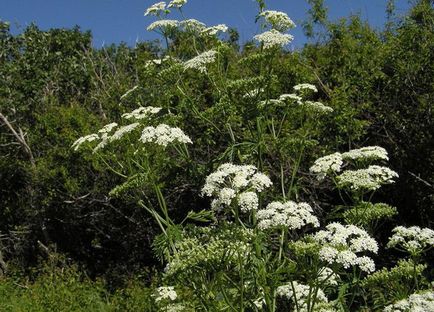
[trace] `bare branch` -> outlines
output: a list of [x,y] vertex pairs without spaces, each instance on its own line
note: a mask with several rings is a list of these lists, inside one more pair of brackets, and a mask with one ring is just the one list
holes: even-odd
[[35,161],[30,147],[27,143],[23,132],[21,128],[18,127],[18,132],[17,132],[5,116],[1,113],[0,114],[0,119],[10,130],[18,142],[23,148],[29,156],[32,167],[35,167]]

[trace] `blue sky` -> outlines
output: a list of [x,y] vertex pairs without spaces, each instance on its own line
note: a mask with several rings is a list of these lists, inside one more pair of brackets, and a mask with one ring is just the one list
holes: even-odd
[[[11,22],[12,33],[17,34],[33,21],[42,29],[62,27],[70,28],[78,24],[82,30],[92,30],[95,48],[123,41],[132,46],[135,42],[158,38],[156,34],[147,32],[146,27],[155,19],[142,16],[145,9],[159,0],[1,0],[0,20]],[[185,15],[190,18],[195,18],[209,25],[224,23],[239,30],[241,41],[249,40],[258,30],[258,26],[254,24],[254,18],[257,11],[257,3],[253,0],[189,0],[184,9]],[[325,0],[330,16],[334,19],[347,16],[351,13],[361,13],[363,17],[376,26],[382,26],[385,20],[385,10],[386,0]],[[284,11],[298,24],[302,21],[308,8],[305,0],[267,0],[267,8]],[[295,37],[294,46],[302,46],[305,40],[300,26],[291,32]],[[396,0],[397,14],[405,14],[409,7],[407,0]],[[178,18],[175,14],[172,18]]]

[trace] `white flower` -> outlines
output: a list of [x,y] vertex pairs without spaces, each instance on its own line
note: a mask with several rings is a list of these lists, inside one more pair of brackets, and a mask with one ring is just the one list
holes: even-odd
[[158,107],[155,107],[150,106],[146,107],[141,107],[134,110],[130,113],[126,113],[122,115],[123,118],[128,119],[136,119],[138,120],[143,119],[149,117],[149,115],[156,114],[161,111],[162,108]]
[[333,270],[327,267],[322,267],[319,272],[319,274],[318,278],[319,282],[323,283],[326,285],[333,286],[337,286],[339,277],[336,273],[333,272]]
[[430,312],[434,311],[434,292],[431,290],[426,292],[416,293],[411,295],[407,298],[385,307],[384,312]]
[[383,160],[389,160],[387,151],[383,148],[378,146],[366,146],[368,147],[363,147],[359,149],[354,149],[349,151],[342,154],[342,158],[345,159],[354,160],[363,159],[374,160],[378,159]]
[[394,183],[394,178],[398,178],[398,174],[394,171],[386,167],[374,165],[370,165],[367,169],[347,170],[337,177],[339,187],[348,187],[353,190],[358,190],[362,189],[369,190],[376,190],[385,184],[389,184]]
[[220,32],[226,32],[228,31],[228,27],[224,24],[219,24],[219,25],[208,27],[202,30],[201,32],[204,34],[208,35],[213,36]]
[[206,27],[207,26],[203,23],[195,19],[188,19],[180,22],[180,24],[186,31],[193,32],[197,33],[203,31]]
[[276,30],[272,29],[272,30],[264,32],[260,34],[254,36],[254,39],[260,43],[263,44],[264,49],[270,49],[276,47],[282,47],[290,43],[294,38],[292,35],[287,34],[283,34]]
[[303,84],[299,84],[293,87],[295,89],[293,90],[299,91],[306,90],[310,90],[314,92],[318,92],[316,86],[308,83],[301,83]]
[[168,299],[172,301],[176,300],[177,296],[177,294],[173,286],[164,286],[162,287],[158,287],[156,291],[157,292],[155,295],[155,301],[157,302]]
[[262,209],[257,212],[258,226],[261,229],[266,229],[280,227],[285,227],[291,230],[301,229],[304,226],[310,224],[315,227],[319,226],[318,218],[313,215],[313,211],[309,204],[305,203],[296,203],[292,201],[288,201],[283,203],[279,202],[273,202],[267,205],[266,209]]
[[176,8],[180,8],[187,3],[187,0],[172,0],[168,5],[167,7],[170,8],[174,7]]
[[270,10],[267,10],[260,13],[259,16],[262,16],[272,27],[273,28],[277,30],[277,31],[284,32],[296,26],[294,22],[289,18],[287,14],[283,12]]
[[161,124],[156,127],[150,126],[143,129],[142,134],[139,140],[144,143],[150,143],[150,142],[166,147],[170,143],[178,142],[179,143],[192,144],[191,139],[179,128],[175,127],[171,127],[165,124]]
[[233,198],[235,198],[236,194],[234,190],[230,188],[224,188],[220,190],[219,198],[220,204],[225,204],[223,205],[229,206],[231,203]]
[[253,192],[244,192],[238,195],[238,203],[241,209],[241,211],[246,212],[258,209],[259,201],[257,194]]
[[302,97],[299,96],[295,94],[282,94],[281,96],[280,94],[279,100],[284,101],[285,101],[289,99],[293,100],[298,102],[302,100]]
[[169,60],[172,60],[173,62],[177,62],[177,59],[171,57],[167,55],[160,59],[156,59],[150,60],[145,63],[145,67],[148,68],[155,65],[160,65]]
[[102,133],[102,134],[106,133],[110,133],[114,128],[118,126],[118,124],[114,122],[115,123],[110,123],[106,125],[98,131],[98,133]]
[[154,15],[156,16],[160,14],[160,13],[166,9],[166,3],[164,2],[159,2],[154,4],[147,9],[144,14],[146,16],[150,15]]
[[73,147],[76,152],[82,144],[86,142],[91,142],[99,139],[99,136],[96,134],[91,134],[89,135],[88,135],[81,137],[75,141],[72,145],[72,149]]
[[375,265],[374,261],[370,258],[366,256],[362,256],[362,257],[357,258],[356,262],[360,269],[365,272],[371,273],[375,271]]
[[126,134],[131,132],[135,129],[141,124],[138,123],[133,123],[119,128],[110,138],[109,136],[109,141],[112,142],[120,139]]
[[254,299],[253,303],[257,309],[262,310],[263,306],[267,303],[266,302],[264,298],[259,298],[255,300]]
[[158,28],[159,29],[163,30],[163,31],[168,28],[175,28],[179,26],[179,21],[166,19],[167,20],[159,20],[154,22],[150,24],[147,28],[148,31],[152,31]]
[[317,174],[317,178],[320,180],[324,179],[326,175],[332,172],[334,173],[342,171],[341,170],[341,169],[343,162],[342,157],[340,153],[333,153],[335,154],[328,155],[320,158],[315,161],[313,166],[309,169],[311,173]]
[[268,100],[264,100],[259,102],[259,106],[264,107],[266,105],[278,105],[282,104],[282,101],[278,99],[266,99]]
[[102,133],[101,137],[101,141],[96,146],[93,150],[93,154],[94,153],[103,148],[109,143],[109,137],[108,133]]
[[[211,197],[216,197],[212,202],[212,209],[218,209],[223,207],[221,206],[229,206],[233,203],[232,199],[237,198],[237,204],[244,213],[258,208],[258,199],[257,192],[261,192],[272,184],[269,178],[265,175],[257,171],[256,167],[251,165],[235,165],[230,163],[226,163],[219,166],[216,171],[210,174],[206,179],[205,184],[202,189],[202,194]],[[225,190],[223,194],[221,190]],[[231,196],[226,195],[231,193]]]
[[[310,298],[308,297],[312,296],[312,289],[307,285],[302,284],[296,281],[295,281],[290,284],[283,285],[278,287],[276,291],[277,296],[289,298],[293,302],[297,302],[298,308],[300,312],[306,312],[308,311],[307,307],[307,303]],[[323,290],[319,289],[317,291],[316,298],[317,302],[321,302],[325,303],[329,301],[328,300]],[[295,297],[294,293],[293,288],[295,291]]]
[[408,228],[402,226],[398,226],[393,229],[393,234],[389,241],[387,245],[389,248],[396,247],[401,247],[405,250],[411,254],[419,253],[432,247],[434,247],[434,231],[428,228],[421,228],[417,226],[413,226]]
[[316,101],[307,101],[301,102],[300,100],[299,104],[313,111],[321,113],[329,113],[334,111],[332,108],[321,103]]
[[207,72],[206,71],[206,65],[215,62],[216,58],[217,52],[213,50],[209,50],[209,51],[204,52],[184,63],[184,68],[185,70],[190,69],[194,69],[198,70],[203,73]]
[[250,181],[250,182],[252,186],[257,192],[261,192],[266,188],[270,187],[272,184],[271,179],[270,181],[269,177],[262,173],[257,173],[253,175]]
[[326,230],[318,231],[313,237],[313,239],[323,246],[320,250],[319,255],[321,260],[330,264],[339,263],[345,268],[358,265],[361,270],[370,273],[375,270],[375,265],[371,258],[364,256],[358,256],[357,253],[366,252],[378,253],[378,244],[366,231],[353,225],[344,225],[335,222],[326,226]]

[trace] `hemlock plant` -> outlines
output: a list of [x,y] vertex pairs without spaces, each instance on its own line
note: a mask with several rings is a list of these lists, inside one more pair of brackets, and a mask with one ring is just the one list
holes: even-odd
[[[220,129],[197,109],[191,109],[192,116],[209,124],[210,128],[226,131],[233,145],[247,148],[224,153],[206,169],[217,168],[209,172],[201,189],[202,196],[211,198],[209,206],[198,212],[191,211],[181,222],[171,216],[164,184],[159,174],[161,157],[170,166],[186,166],[194,171],[199,169],[188,149],[200,139],[201,133],[190,136],[177,125],[177,114],[184,114],[167,107],[142,106],[122,115],[127,124],[109,123],[95,133],[81,137],[73,145],[74,150],[91,147],[93,156],[102,160],[109,170],[127,181],[121,187],[114,190],[112,195],[142,186],[141,179],[146,180],[156,199],[139,200],[138,205],[149,212],[161,230],[154,243],[154,250],[166,267],[161,274],[162,284],[155,291],[155,301],[160,311],[278,311],[286,307],[294,311],[347,311],[363,308],[370,309],[369,281],[374,276],[387,281],[394,270],[376,274],[375,258],[381,248],[374,237],[382,219],[392,217],[397,212],[387,204],[373,202],[373,193],[383,186],[394,183],[399,174],[384,165],[389,159],[386,149],[376,146],[369,146],[324,156],[314,161],[309,171],[310,177],[328,185],[339,194],[343,205],[335,205],[332,210],[335,220],[331,222],[322,217],[320,207],[305,196],[299,186],[301,164],[310,148],[318,142],[317,132],[321,119],[335,112],[333,108],[318,101],[318,87],[307,82],[295,85],[292,93],[276,94],[273,85],[273,65],[282,49],[294,39],[288,32],[295,25],[285,12],[263,10],[257,15],[264,31],[253,38],[257,43],[257,75],[232,79],[225,74],[226,43],[218,38],[229,30],[226,25],[209,26],[194,19],[174,20],[165,18],[173,8],[182,12],[187,0],[155,3],[145,11],[145,16],[153,15],[157,18],[147,29],[164,35],[167,53],[148,63],[146,68],[161,79],[163,71],[171,71],[181,98],[188,103],[193,102],[191,86],[182,82],[185,75],[199,75],[211,85],[216,106],[240,101],[246,129],[239,127],[241,120],[231,123],[229,116],[224,129]],[[396,227],[388,246],[402,249],[410,254],[414,269],[409,287],[415,294],[399,293],[377,309],[387,311],[433,311],[433,292],[428,290],[420,268],[421,255],[434,245],[433,231],[429,229]],[[171,47],[172,32],[188,33],[195,55],[187,60],[179,59]],[[286,144],[289,137],[294,147],[289,155],[280,149],[272,158],[267,152],[273,145]],[[281,172],[276,176],[267,176],[267,170]],[[121,99],[136,91],[136,87],[127,92]],[[122,145],[122,154],[113,150]]]

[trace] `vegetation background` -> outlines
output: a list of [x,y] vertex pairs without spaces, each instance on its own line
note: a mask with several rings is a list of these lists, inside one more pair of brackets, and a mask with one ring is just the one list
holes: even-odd
[[[28,26],[20,35],[11,35],[8,22],[0,22],[0,281],[1,311],[125,311],[152,310],[151,290],[158,277],[154,270],[161,269],[161,263],[153,256],[152,243],[158,229],[146,211],[137,207],[134,199],[141,194],[134,192],[108,197],[109,192],[121,182],[88,156],[71,151],[71,145],[78,137],[94,131],[110,121],[115,121],[139,103],[170,108],[183,114],[178,123],[196,140],[191,152],[200,165],[197,171],[190,172],[175,164],[161,163],[161,173],[166,189],[177,190],[169,195],[171,213],[180,219],[190,210],[200,210],[209,206],[208,200],[200,197],[200,187],[220,155],[228,160],[242,148],[228,144],[228,134],[221,132],[228,120],[242,131],[249,112],[242,111],[234,104],[220,103],[216,106],[209,82],[193,74],[182,82],[196,91],[191,103],[183,102],[169,71],[161,81],[146,67],[147,62],[158,57],[163,50],[159,41],[143,42],[131,47],[121,44],[98,49],[92,48],[92,35],[77,28],[42,31],[35,25]],[[375,196],[398,208],[399,216],[383,224],[384,232],[379,244],[385,245],[391,229],[397,224],[433,227],[434,184],[434,8],[431,0],[415,0],[407,16],[398,18],[394,14],[393,2],[389,3],[388,20],[383,29],[374,29],[357,15],[330,22],[321,0],[310,0],[309,18],[302,27],[313,42],[293,52],[282,51],[275,63],[273,88],[280,91],[291,90],[293,85],[307,81],[319,86],[319,97],[336,112],[320,122],[319,142],[313,142],[299,172],[306,172],[314,159],[327,153],[368,145],[379,145],[389,151],[391,167],[401,175],[397,183],[378,192]],[[231,71],[227,75],[233,78],[240,77],[236,63],[255,53],[256,47],[252,42],[239,42],[236,29],[232,29],[226,40],[230,48],[225,54]],[[195,55],[180,31],[171,34],[171,49],[181,59],[188,59]],[[306,195],[323,204],[323,214],[327,215],[327,203],[333,203],[337,195],[318,188],[316,193]],[[379,266],[387,266],[398,256],[391,253],[379,259]],[[301,193],[315,182],[306,178],[298,181]],[[136,84],[139,88],[132,97],[120,98]],[[203,120],[192,117],[192,107],[200,109]],[[295,149],[294,143],[289,140],[283,148]],[[222,108],[233,112],[228,118],[222,112]],[[210,128],[209,119],[216,125]]]

